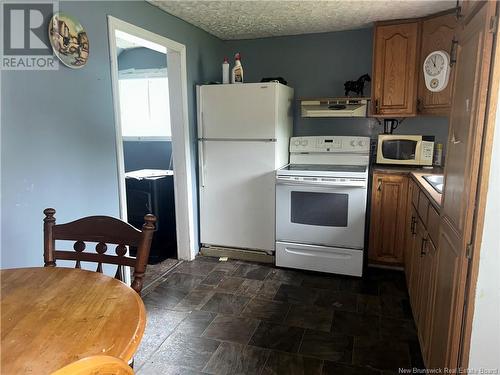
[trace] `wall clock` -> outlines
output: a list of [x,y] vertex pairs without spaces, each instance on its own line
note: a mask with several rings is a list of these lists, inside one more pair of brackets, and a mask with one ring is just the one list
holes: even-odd
[[79,22],[69,15],[59,12],[54,14],[49,24],[49,38],[54,52],[63,64],[71,68],[81,68],[87,63],[89,54],[89,42],[87,34],[84,28]]
[[446,51],[438,50],[430,53],[426,58],[423,65],[423,71],[425,80],[426,88],[432,92],[439,92],[446,88],[449,79],[450,71],[450,56]]

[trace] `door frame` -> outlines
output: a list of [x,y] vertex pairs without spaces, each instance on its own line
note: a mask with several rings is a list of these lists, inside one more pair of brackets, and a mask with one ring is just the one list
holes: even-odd
[[119,205],[121,219],[127,221],[127,215],[123,145],[122,138],[120,110],[117,51],[115,33],[118,30],[152,43],[165,47],[167,61],[169,80],[171,128],[172,138],[172,149],[174,176],[175,211],[177,242],[177,258],[185,260],[192,260],[198,251],[195,240],[194,195],[193,184],[194,180],[190,145],[187,85],[187,70],[186,49],[185,45],[114,17],[108,14],[108,31],[110,54],[111,76],[115,124]]

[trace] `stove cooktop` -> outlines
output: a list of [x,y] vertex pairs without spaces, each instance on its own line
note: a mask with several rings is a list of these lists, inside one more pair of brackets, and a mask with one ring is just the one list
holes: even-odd
[[346,177],[367,178],[368,170],[368,166],[364,165],[341,165],[319,164],[290,164],[283,167],[277,171],[277,176],[300,176],[323,177]]

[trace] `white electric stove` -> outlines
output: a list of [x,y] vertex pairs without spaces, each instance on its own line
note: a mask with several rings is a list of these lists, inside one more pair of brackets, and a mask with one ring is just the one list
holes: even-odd
[[276,171],[276,264],[280,266],[357,276],[362,276],[366,206],[368,183],[368,173],[370,142],[368,137],[350,137],[317,136],[313,137],[293,137],[290,141],[290,164]]

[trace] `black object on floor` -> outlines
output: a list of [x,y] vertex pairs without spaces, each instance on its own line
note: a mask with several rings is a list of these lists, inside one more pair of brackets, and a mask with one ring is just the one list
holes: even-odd
[[148,314],[147,328],[135,361],[137,374],[291,374],[382,375],[397,374],[400,368],[424,368],[416,331],[410,309],[403,272],[368,268],[362,278],[357,278],[275,268],[275,266],[238,261],[219,262],[214,258],[199,257],[191,262],[184,262],[165,277],[165,281],[144,298]]
[[[177,250],[174,194],[173,171],[167,170],[157,170],[143,169],[145,170],[132,171],[126,173],[126,190],[127,200],[128,222],[140,229],[144,221],[144,215],[151,213],[157,217],[156,230],[154,234],[148,263],[153,264],[157,263],[167,258],[177,258]],[[131,247],[130,251],[131,255],[135,256],[135,249]]]

